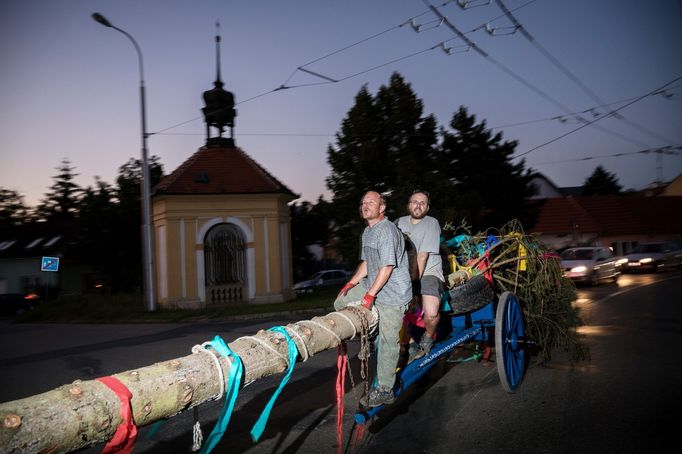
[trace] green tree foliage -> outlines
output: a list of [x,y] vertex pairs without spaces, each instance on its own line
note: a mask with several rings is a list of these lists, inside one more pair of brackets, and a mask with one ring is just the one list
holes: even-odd
[[475,115],[470,115],[463,105],[454,115],[450,123],[451,131],[443,131],[442,151],[443,155],[443,167],[449,181],[455,190],[446,192],[443,202],[454,210],[451,214],[456,218],[465,218],[469,224],[478,229],[500,226],[515,218],[525,222],[531,212],[526,199],[534,194],[534,189],[530,183],[533,177],[532,173],[525,169],[524,159],[515,164],[511,162],[517,143],[516,141],[502,141],[502,133],[493,134],[487,127],[484,120],[477,124]]
[[16,191],[0,187],[0,232],[5,232],[23,224],[27,223],[28,215],[29,211],[23,200],[23,196]]
[[59,173],[53,177],[53,183],[50,187],[50,192],[46,193],[44,198],[39,205],[37,209],[38,217],[43,220],[54,221],[69,221],[77,218],[80,199],[82,193],[82,189],[74,180],[78,174],[74,173],[75,167],[71,166],[71,162],[68,158],[64,158],[56,169]]
[[622,186],[618,184],[618,180],[615,174],[608,172],[600,165],[595,168],[595,169],[591,175],[586,179],[583,185],[582,192],[582,196],[603,195],[613,195],[621,193]]
[[343,121],[334,146],[328,147],[328,161],[332,170],[326,181],[328,186],[333,192],[333,203],[332,217],[339,240],[339,248],[351,267],[355,264],[358,256],[358,239],[364,225],[358,214],[358,205],[362,194],[368,190],[375,190],[391,196],[387,214],[392,218],[403,213],[404,204],[413,189],[432,182],[438,172],[436,123],[433,116],[424,116],[422,103],[401,76],[395,72],[391,78],[388,86],[381,86],[376,96],[372,96],[364,86],[356,96],[355,103]]

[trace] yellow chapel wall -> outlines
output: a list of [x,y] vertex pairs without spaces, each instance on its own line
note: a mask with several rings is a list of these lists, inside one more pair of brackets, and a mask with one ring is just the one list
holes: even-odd
[[203,242],[206,232],[214,225],[224,222],[232,222],[241,229],[246,240],[247,272],[247,299],[251,303],[282,302],[293,298],[289,212],[287,204],[292,198],[282,194],[271,194],[263,195],[250,194],[246,195],[156,195],[153,201],[155,244],[155,264],[158,302],[161,307],[183,308],[203,307],[207,304],[203,281]]

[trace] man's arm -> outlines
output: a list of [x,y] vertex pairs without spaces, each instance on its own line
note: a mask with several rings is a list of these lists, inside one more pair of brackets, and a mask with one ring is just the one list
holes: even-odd
[[368,272],[367,269],[367,265],[366,261],[363,260],[358,266],[355,273],[354,274],[349,281],[351,283],[355,285],[357,285],[363,278],[367,276]]
[[376,296],[377,294],[383,287],[388,281],[392,273],[394,267],[392,265],[388,265],[380,268],[376,277],[374,281],[367,292],[368,293],[373,296]]
[[419,275],[420,280],[423,276],[425,269],[429,256],[429,252],[419,252],[417,255],[417,263]]

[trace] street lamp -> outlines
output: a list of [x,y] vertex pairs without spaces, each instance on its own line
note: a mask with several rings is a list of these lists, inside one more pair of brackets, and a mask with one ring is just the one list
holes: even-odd
[[143,61],[141,49],[133,37],[125,31],[111,24],[105,17],[98,13],[93,13],[92,18],[97,22],[107,27],[115,29],[126,36],[133,44],[138,55],[140,88],[142,140],[142,180],[141,184],[142,212],[143,269],[143,285],[145,302],[145,306],[148,311],[156,311],[156,301],[153,274],[152,236],[151,225],[151,209],[150,180],[148,160],[146,118],[145,87],[143,73]]

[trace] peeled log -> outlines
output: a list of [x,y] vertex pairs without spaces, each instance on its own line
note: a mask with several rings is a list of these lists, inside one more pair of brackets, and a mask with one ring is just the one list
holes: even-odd
[[[122,422],[120,413],[121,403],[117,395],[101,382],[94,380],[76,381],[53,390],[26,398],[0,404],[0,416],[3,422],[0,432],[0,453],[35,453],[42,452],[57,453],[68,452],[108,441]],[[132,394],[131,405],[135,424],[139,427],[151,424],[218,397],[221,388],[215,362],[209,354],[201,352],[112,375],[125,384]],[[298,348],[300,362],[319,352],[336,347],[340,340],[347,340],[362,332],[363,320],[372,316],[368,310],[354,307],[286,325],[287,331]],[[256,335],[241,337],[228,344],[231,350],[241,358],[244,368],[244,384],[265,377],[284,372],[288,366],[288,345],[282,334],[261,329]],[[229,362],[222,356],[219,360],[225,378],[229,376]]]

